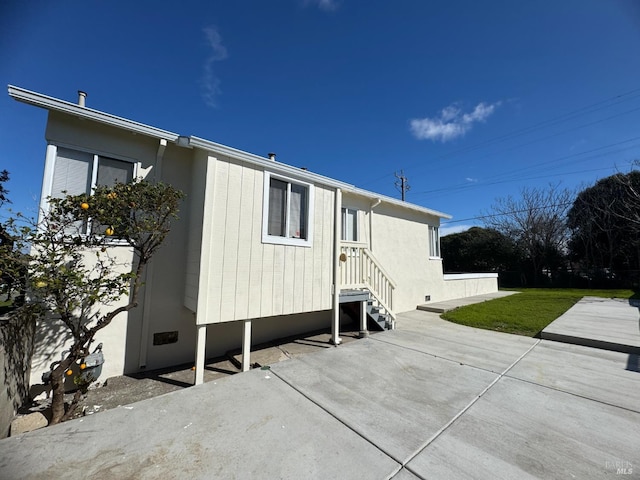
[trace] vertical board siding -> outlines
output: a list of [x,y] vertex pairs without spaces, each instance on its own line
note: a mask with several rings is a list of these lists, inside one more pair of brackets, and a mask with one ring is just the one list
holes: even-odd
[[192,185],[190,194],[187,198],[190,211],[189,214],[189,227],[187,245],[187,255],[185,279],[184,305],[193,312],[197,311],[199,276],[200,272],[200,257],[203,226],[204,201],[205,187],[207,172],[207,156],[198,157],[194,163],[192,178]]
[[263,182],[263,173],[252,169],[253,179],[253,184],[251,198],[252,208],[251,225],[252,223],[251,252],[249,279],[249,295],[247,299],[248,307],[247,318],[257,318],[261,316],[262,306],[262,300],[259,291],[263,293],[263,266],[265,246],[261,242],[262,214],[262,201],[256,198],[262,194]]
[[264,171],[223,158],[217,160],[214,201],[214,224],[209,241],[213,242],[210,268],[211,286],[208,293],[209,312],[220,312],[217,319],[213,313],[207,321],[213,323],[331,309],[331,301],[333,234],[333,212],[334,190],[315,185],[315,203],[311,218],[314,222],[313,245],[309,247],[262,244],[262,227]]
[[316,310],[316,303],[313,294],[314,270],[314,258],[312,249],[302,249],[303,256],[304,268],[304,276],[302,284],[303,291],[300,306],[304,308],[304,299],[311,299],[312,310]]
[[269,315],[281,314],[284,310],[284,293],[285,271],[285,246],[281,245],[273,245],[274,252],[273,267],[273,311]]
[[299,247],[292,248],[284,247],[284,268],[282,269],[283,275],[283,295],[282,314],[290,314],[294,312],[293,301],[295,293],[295,281],[297,266],[295,260],[295,254]]
[[322,261],[323,267],[328,266],[328,281],[323,279],[321,287],[321,297],[320,301],[322,305],[327,305],[327,308],[331,308],[332,299],[331,292],[331,288],[333,281],[332,275],[333,269],[333,248],[334,240],[333,236],[334,224],[334,195],[328,195],[326,190],[323,196],[322,211],[316,210],[316,218],[321,217],[325,219],[323,227],[323,234],[321,244],[322,254]]
[[221,298],[223,282],[223,252],[225,243],[226,203],[228,180],[228,171],[229,165],[227,162],[217,161],[215,175],[213,218],[213,226],[211,234],[212,249],[211,247],[210,280],[209,291],[207,292],[209,303],[208,314],[212,316],[211,321],[216,322],[221,321]]
[[[323,267],[327,266],[327,261],[331,265],[332,260],[325,257],[323,246],[325,239],[325,232],[327,228],[327,222],[317,222],[314,231],[314,244],[315,250],[312,255],[311,286],[311,295],[314,310],[321,309],[323,304],[323,277],[317,273],[322,271]],[[325,201],[323,192],[317,188],[315,202],[315,213],[316,218],[324,212],[324,205]],[[334,280],[331,278],[330,283]]]
[[225,223],[221,224],[225,235],[224,247],[221,249],[223,253],[222,262],[222,282],[221,305],[220,314],[222,319],[234,319],[236,306],[236,291],[237,279],[239,246],[240,214],[241,185],[243,173],[241,166],[233,164],[228,164],[228,172],[226,194],[226,207]]
[[254,186],[255,170],[245,169],[241,178],[239,211],[238,250],[237,261],[236,294],[237,298],[234,318],[238,319],[249,318],[249,306],[252,298],[250,285],[251,281],[251,266],[254,254],[252,246],[253,240],[253,230],[254,226],[253,213],[255,203],[254,198]]
[[274,300],[273,296],[274,284],[274,257],[275,245],[263,244],[262,271],[262,281],[259,289],[253,295],[254,299],[252,301],[260,302],[261,308],[259,316],[269,316],[273,314],[274,310]]

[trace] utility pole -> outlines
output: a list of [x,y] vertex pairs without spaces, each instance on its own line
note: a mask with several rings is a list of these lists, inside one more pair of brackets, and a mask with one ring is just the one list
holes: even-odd
[[396,188],[401,192],[401,197],[402,201],[405,201],[405,196],[406,192],[410,190],[410,185],[408,184],[408,180],[404,175],[403,169],[401,170],[399,176],[397,172],[394,174],[397,179],[395,183]]

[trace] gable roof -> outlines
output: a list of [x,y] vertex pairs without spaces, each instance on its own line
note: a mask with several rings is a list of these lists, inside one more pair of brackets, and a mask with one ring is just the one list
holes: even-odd
[[185,136],[121,117],[55,98],[19,87],[8,85],[8,95],[18,101],[48,110],[55,111],[90,120],[124,130],[158,139],[163,139],[179,145],[179,139],[186,139],[189,147],[198,148],[237,159],[280,174],[292,176],[313,183],[341,189],[355,194],[403,208],[446,219],[451,219],[450,215],[441,212],[362,189],[350,184],[343,182],[263,157],[194,136]]

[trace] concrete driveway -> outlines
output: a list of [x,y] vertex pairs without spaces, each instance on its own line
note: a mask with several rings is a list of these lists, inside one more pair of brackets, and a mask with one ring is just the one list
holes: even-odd
[[371,479],[462,478],[599,478],[624,474],[624,478],[640,478],[640,373],[630,354],[467,328],[444,321],[432,312],[415,311],[398,316],[398,329],[325,351],[277,363],[268,370],[255,370],[70,422],[0,441],[0,478],[203,478]]

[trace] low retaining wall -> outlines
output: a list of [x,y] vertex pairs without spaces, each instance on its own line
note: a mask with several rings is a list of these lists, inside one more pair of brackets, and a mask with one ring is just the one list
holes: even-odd
[[2,317],[0,321],[0,439],[8,436],[11,423],[18,408],[28,401],[29,365],[32,353],[34,328],[32,324],[27,324],[17,319]]
[[443,298],[437,300],[439,301],[455,299],[496,292],[498,291],[498,273],[469,273],[465,274],[444,274],[444,284]]

